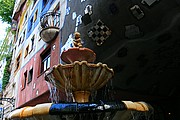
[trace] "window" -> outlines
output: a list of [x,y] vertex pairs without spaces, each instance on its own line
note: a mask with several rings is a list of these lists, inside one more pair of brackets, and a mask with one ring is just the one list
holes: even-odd
[[51,4],[56,0],[51,0],[50,4]]
[[30,31],[32,29],[33,21],[33,17],[30,19],[29,28],[28,30]]
[[16,67],[15,71],[19,69],[20,65],[20,60],[21,54],[17,57],[16,62]]
[[37,9],[34,15],[34,23],[36,21],[38,13],[38,11]]
[[22,41],[22,43],[25,39],[25,31],[27,30],[24,30],[23,34],[22,38],[23,36]]
[[33,50],[34,46],[34,42],[35,34],[31,39],[31,48],[30,52]]
[[29,45],[28,45],[25,50],[25,58],[28,54],[29,50]]
[[22,38],[20,37],[18,45],[18,47],[21,43]]
[[41,64],[41,73],[47,70],[50,66],[50,55],[51,49],[48,49],[45,53],[41,54],[41,61],[42,59]]
[[27,75],[27,71],[25,71],[24,74],[23,78],[21,82],[21,90],[22,90],[26,87]]
[[37,0],[34,0],[33,3],[33,8],[34,6],[35,5]]
[[32,81],[33,77],[33,69],[34,68],[30,69],[28,76],[28,83],[30,83]]
[[43,0],[43,5],[42,3],[43,7],[41,8],[45,8],[45,7],[48,2],[48,0]]
[[27,12],[24,18],[24,23],[22,24],[25,24],[27,19],[28,14]]

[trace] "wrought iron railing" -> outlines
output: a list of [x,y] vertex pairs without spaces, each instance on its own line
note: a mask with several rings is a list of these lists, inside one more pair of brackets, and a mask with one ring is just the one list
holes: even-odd
[[60,26],[60,13],[58,12],[48,12],[44,14],[43,14],[40,19],[41,24],[41,28],[43,29],[49,27],[55,27],[59,28]]
[[13,98],[0,98],[0,104],[2,104],[2,101],[6,101],[12,104],[14,108],[15,103],[15,99]]

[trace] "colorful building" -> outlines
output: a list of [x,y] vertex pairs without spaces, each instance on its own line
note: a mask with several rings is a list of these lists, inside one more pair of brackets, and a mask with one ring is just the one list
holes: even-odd
[[[19,108],[40,103],[49,102],[50,91],[44,77],[45,72],[53,66],[63,62],[61,61],[60,56],[61,52],[72,46],[73,34],[76,31],[80,32],[84,47],[87,47],[93,50],[97,56],[97,60],[94,62],[102,62],[107,64],[114,69],[115,75],[112,82],[107,85],[108,88],[104,88],[100,90],[99,99],[103,97],[112,100],[124,100],[145,101],[151,103],[154,108],[154,114],[156,119],[164,120],[179,119],[179,90],[180,87],[178,83],[180,77],[178,71],[180,70],[179,53],[180,44],[179,39],[179,26],[180,12],[179,8],[180,4],[177,0],[162,0],[164,1],[154,0],[128,1],[124,0],[100,0],[96,1],[80,0],[75,1],[69,0],[16,0],[15,5],[14,12],[12,17],[16,26],[16,37],[13,42],[14,46],[13,52],[11,78],[12,82],[15,87],[15,91],[13,97],[15,100],[15,107]],[[112,92],[111,96],[107,96],[107,92]],[[65,97],[61,96],[61,102]],[[122,115],[121,112],[118,117]],[[128,117],[126,114],[124,118]]]
[[[42,18],[48,12],[52,13],[48,16],[52,17],[55,13],[56,15],[57,13],[56,20],[60,19],[59,12],[59,5],[60,7],[59,1],[48,0],[39,0],[29,1],[31,0],[26,1],[20,0],[22,1],[16,1],[13,16],[13,20],[16,26],[16,37],[13,43],[14,44],[13,55],[13,70],[12,68],[13,81],[15,81],[16,88],[15,103],[15,107],[18,108],[29,105],[33,105],[45,102],[49,102],[49,91],[47,83],[44,79],[44,75],[45,71],[49,69],[50,67],[59,63],[59,38],[58,33],[55,39],[50,43],[45,42],[41,39],[40,34],[42,27],[40,22]],[[59,28],[59,23],[55,27]]]

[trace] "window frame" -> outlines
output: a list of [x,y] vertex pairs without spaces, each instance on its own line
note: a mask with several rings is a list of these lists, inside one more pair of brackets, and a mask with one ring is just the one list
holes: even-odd
[[26,58],[29,52],[29,46],[28,44],[25,50],[25,54],[24,58]]
[[27,69],[23,74],[22,80],[21,83],[21,90],[24,90],[26,88],[27,78],[28,80]]
[[38,15],[38,9],[37,9],[34,14],[33,21],[34,22],[36,22]]
[[20,67],[20,63],[21,55],[20,53],[16,59],[16,67],[15,71],[17,71]]
[[35,40],[35,35],[33,35],[33,37],[31,39],[31,47],[29,53],[33,50],[35,43],[34,44]]
[[34,20],[34,16],[32,16],[30,20],[30,25],[29,23],[28,31],[32,31],[31,30],[33,26],[34,21],[33,23]]
[[51,64],[50,66],[51,62],[51,48],[49,48],[43,52],[40,56],[41,58],[41,60],[40,65],[41,63],[40,73],[42,73],[46,71],[50,68]]
[[[43,0],[42,3],[42,10],[45,8],[49,1],[50,0]],[[47,2],[44,2],[45,1]]]
[[28,83],[27,81],[28,85],[33,79],[33,72],[34,72],[33,68],[31,68],[28,73]]

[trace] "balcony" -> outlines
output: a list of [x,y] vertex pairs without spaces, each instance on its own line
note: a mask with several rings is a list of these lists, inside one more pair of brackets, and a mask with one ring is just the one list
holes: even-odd
[[40,35],[40,36],[44,42],[48,43],[52,41],[53,40],[55,40],[59,33],[60,19],[60,13],[58,12],[48,12],[44,14],[43,14],[40,19],[41,28]]

